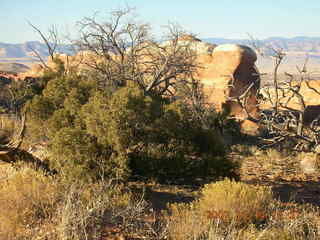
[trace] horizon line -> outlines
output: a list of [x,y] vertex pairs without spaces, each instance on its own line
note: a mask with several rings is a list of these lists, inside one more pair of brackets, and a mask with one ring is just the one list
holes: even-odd
[[[316,39],[316,38],[320,39],[320,36],[313,36],[301,35],[297,35],[293,37],[277,36],[273,36],[262,38],[254,38],[253,40],[263,41],[266,40],[275,38],[279,38],[288,40],[290,39],[305,38]],[[249,38],[237,38],[219,37],[199,37],[199,39],[203,41],[211,39],[215,39],[232,40],[236,40],[240,41],[245,40],[251,40],[249,36],[247,37]],[[32,42],[43,43],[43,41],[39,40],[26,40],[28,41],[20,42],[14,42],[12,43],[8,42],[4,42],[0,41],[1,44],[5,44],[18,45]],[[62,45],[64,45],[63,43]],[[67,43],[66,45],[68,45]]]

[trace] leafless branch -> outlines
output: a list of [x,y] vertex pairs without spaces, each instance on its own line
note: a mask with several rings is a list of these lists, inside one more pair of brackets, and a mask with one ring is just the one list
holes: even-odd
[[175,25],[168,26],[168,35],[165,43],[160,43],[154,40],[150,31],[150,26],[147,24],[140,23],[131,18],[132,9],[125,9],[116,11],[111,13],[111,18],[107,21],[98,21],[97,16],[87,17],[78,23],[81,30],[81,39],[78,43],[79,49],[92,53],[95,57],[87,60],[87,65],[103,75],[105,80],[104,86],[122,86],[132,82],[136,84],[148,94],[155,92],[159,94],[166,94],[175,91],[180,82],[186,81],[197,67],[194,60],[196,55],[191,49],[192,42],[184,41],[179,41],[180,37],[185,33]]
[[[59,41],[58,40],[58,33],[57,28],[53,25],[49,28],[47,37],[38,27],[37,27],[34,25],[29,21],[26,22],[40,35],[40,36],[42,40],[45,44],[47,48],[49,55],[53,61],[54,59],[54,55],[57,49]],[[33,52],[41,63],[47,68],[49,69],[49,68],[46,62],[36,49],[33,49],[30,45],[29,47]]]
[[285,76],[289,79],[286,81],[280,82],[279,75],[279,69],[286,55],[282,48],[275,48],[271,46],[262,46],[255,42],[252,46],[257,46],[256,52],[260,53],[264,53],[266,48],[271,53],[270,57],[274,60],[273,79],[273,85],[260,90],[260,94],[264,95],[264,101],[271,107],[262,111],[261,116],[260,123],[266,127],[268,135],[262,139],[266,142],[266,146],[274,146],[286,142],[290,142],[296,144],[292,149],[299,150],[310,150],[318,144],[320,133],[319,116],[308,125],[306,125],[306,112],[308,107],[303,94],[302,89],[306,87],[320,96],[320,93],[317,89],[312,87],[309,81],[307,67],[308,59],[307,57],[301,68],[297,66],[298,75],[294,75],[291,73],[285,72]]

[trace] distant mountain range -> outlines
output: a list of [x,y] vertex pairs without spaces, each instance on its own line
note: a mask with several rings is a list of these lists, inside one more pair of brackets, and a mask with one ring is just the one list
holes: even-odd
[[309,54],[316,57],[320,54],[320,37],[311,37],[300,36],[292,38],[276,37],[272,37],[265,39],[261,40],[239,39],[235,39],[213,38],[207,38],[202,40],[210,43],[221,44],[228,43],[232,43],[248,45],[252,45],[253,40],[259,47],[265,48],[271,46],[276,49],[280,48],[289,53],[289,55],[296,53],[296,54],[300,53]]
[[[35,51],[37,51],[40,56],[45,57],[49,56],[48,50],[46,45],[45,44],[38,41],[30,41],[20,44],[0,43],[0,61],[5,59],[8,58],[29,58],[35,56],[34,50]],[[72,54],[72,50],[70,45],[59,45],[57,51],[58,52],[67,53]]]
[[18,73],[20,73],[28,71],[30,68],[27,66],[23,64],[17,63],[8,63],[10,62],[6,63],[0,62],[0,72]]
[[[256,43],[261,46],[272,46],[276,48],[281,48],[285,51],[292,53],[308,53],[315,57],[320,56],[320,37],[310,37],[301,36],[292,38],[276,37],[272,37],[262,40],[257,41]],[[48,56],[48,51],[46,45],[40,42],[36,41],[30,41],[20,44],[0,43],[0,60],[6,58],[26,58],[34,56],[34,50],[36,50],[41,56],[46,57]],[[252,41],[248,39],[236,39],[214,38],[204,38],[203,41],[216,44],[234,43],[239,44],[250,45]],[[71,45],[60,45],[58,51],[59,52],[72,54]]]
[[[309,59],[308,65],[310,70],[317,71],[320,69],[320,37],[310,37],[301,36],[292,38],[276,37],[272,37],[254,42],[256,45],[261,46],[264,52],[268,54],[267,46],[271,46],[275,48],[282,48],[287,54],[287,55],[281,67],[280,71],[285,72],[285,71],[292,72],[296,70],[296,66],[301,66],[308,55]],[[0,43],[0,63],[15,63],[24,64],[30,67],[31,65],[38,58],[33,58],[35,49],[45,60],[48,56],[48,51],[46,45],[37,41],[30,41],[25,43],[20,44]],[[216,44],[223,44],[230,43],[241,44],[251,46],[252,44],[252,40],[246,39],[236,39],[214,38],[202,38],[203,41]],[[258,57],[257,65],[262,72],[272,72],[273,70],[274,64],[272,59],[268,58]],[[60,45],[56,51],[60,53],[66,53],[70,55],[74,54],[71,45]],[[16,71],[17,65],[13,66],[6,66],[7,69],[12,69]],[[0,72],[4,67],[4,65],[0,66]],[[20,71],[26,70],[24,69]]]

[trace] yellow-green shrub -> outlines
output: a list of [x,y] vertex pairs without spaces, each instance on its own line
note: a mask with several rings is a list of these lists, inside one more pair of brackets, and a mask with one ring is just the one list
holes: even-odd
[[222,239],[222,236],[234,236],[228,239],[241,239],[238,233],[241,229],[245,229],[251,225],[254,226],[259,223],[266,222],[269,213],[273,204],[271,190],[266,187],[259,187],[246,184],[225,179],[226,180],[209,184],[204,187],[201,192],[201,197],[189,204],[173,204],[169,206],[170,213],[166,218],[168,225],[168,231],[171,238],[175,240],[210,239]]
[[272,193],[270,187],[258,186],[254,186],[239,182],[232,181],[228,179],[224,179],[226,180],[206,185],[202,190],[202,195],[199,200],[199,210],[210,219],[219,219],[226,222],[234,221],[238,224],[242,225],[246,225],[250,223],[256,223],[265,221],[272,204]]

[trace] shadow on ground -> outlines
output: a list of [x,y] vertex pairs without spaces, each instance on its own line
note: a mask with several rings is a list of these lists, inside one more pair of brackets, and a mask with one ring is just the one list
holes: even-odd
[[144,196],[144,199],[149,203],[151,208],[157,212],[168,209],[168,204],[177,203],[189,203],[195,200],[195,192],[199,189],[194,187],[185,187],[174,185],[165,185],[165,184],[149,186],[146,184],[133,183],[130,187],[131,191],[139,196]]
[[282,202],[286,203],[290,202],[294,202],[302,204],[304,203],[311,204],[315,206],[320,206],[320,181],[286,181],[274,182],[270,181],[262,182],[253,181],[249,181],[246,183],[271,186],[275,198],[280,200]]
[[178,194],[171,193],[158,191],[152,191],[152,189],[149,193],[148,199],[151,203],[154,210],[159,211],[167,209],[168,204],[175,203],[188,203],[192,202],[195,198],[191,196],[189,196],[182,194],[178,193]]

